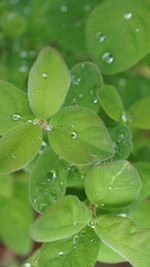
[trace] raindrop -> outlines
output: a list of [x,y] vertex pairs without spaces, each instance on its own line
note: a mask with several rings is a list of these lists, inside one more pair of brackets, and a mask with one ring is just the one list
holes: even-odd
[[112,186],[108,186],[110,187],[107,189],[112,190]]
[[75,124],[74,123],[70,125],[72,126],[70,127],[75,128]]
[[34,119],[33,121],[33,125],[38,125],[39,122],[38,119]]
[[72,83],[75,85],[79,85],[79,84],[81,80],[80,78],[75,76],[76,75],[72,75]]
[[47,73],[42,73],[42,78],[47,79],[48,76]]
[[102,59],[105,63],[110,64],[114,61],[113,56],[112,57],[111,53],[107,52],[102,55]]
[[73,238],[73,243],[74,245],[77,244],[79,238],[78,235],[75,235]]
[[76,132],[72,132],[71,134],[71,138],[75,140],[76,138],[77,140],[77,136],[78,137]]
[[123,16],[125,20],[130,20],[132,17],[134,15],[130,12],[126,12]]
[[52,130],[51,126],[47,125],[43,128],[48,132],[52,131]]
[[68,11],[68,7],[65,5],[64,5],[60,7],[60,11],[65,13],[66,12]]
[[104,207],[104,203],[101,203],[101,207]]
[[13,114],[12,118],[13,118],[14,121],[19,121],[21,118],[22,117],[18,114]]
[[105,41],[106,37],[103,33],[99,32],[97,32],[96,34],[96,38],[100,43],[101,41],[101,43]]
[[120,139],[124,139],[122,140],[126,139],[126,135],[123,133],[121,133],[120,137],[122,138]]
[[25,262],[24,267],[31,267],[31,264],[30,263],[26,263]]
[[93,222],[93,218],[89,223],[88,226],[93,229],[95,229],[95,225],[96,227],[94,220]]
[[92,101],[94,104],[98,103],[98,100],[95,96]]
[[22,73],[26,73],[28,70],[28,66],[26,65],[22,65],[19,67],[19,71]]
[[20,50],[20,58],[24,58],[23,59],[28,57],[28,55],[27,51],[22,50],[21,52]]
[[59,257],[63,257],[64,256],[64,252],[62,251],[61,250],[58,254]]
[[95,240],[93,239],[90,241],[93,245],[95,242]]
[[48,171],[47,177],[49,182],[52,182],[50,183],[54,182],[57,176],[55,171],[54,170],[49,172]]
[[123,110],[122,116],[122,120],[123,122],[127,122],[128,120],[127,113],[124,111]]
[[141,31],[139,30],[141,29],[137,28],[134,30],[138,33]]

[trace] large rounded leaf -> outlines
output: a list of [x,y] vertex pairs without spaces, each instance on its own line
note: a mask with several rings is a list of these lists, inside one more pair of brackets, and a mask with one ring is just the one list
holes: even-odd
[[71,82],[71,77],[67,67],[63,59],[60,55],[54,48],[47,47],[42,50],[32,68],[29,76],[28,89],[29,102],[32,110],[37,117],[46,118],[50,117],[52,115],[60,108],[64,101]]
[[129,68],[136,63],[142,59],[145,55],[149,53],[150,49],[149,45],[150,39],[150,30],[149,9],[144,1],[130,0],[123,1],[117,0],[113,1],[109,0],[104,2],[93,10],[88,20],[87,27],[87,42],[90,54],[94,60],[101,68],[102,72],[108,74],[112,74],[120,72]]
[[68,238],[78,232],[88,224],[91,218],[91,216],[89,211],[87,207],[74,196],[66,196],[50,206],[50,208],[45,211],[42,215],[42,216],[38,218],[36,222],[32,225],[31,230],[31,234],[34,240],[41,242],[46,242],[59,240],[63,239]]
[[63,267],[78,267],[93,267],[96,261],[96,258],[100,244],[99,238],[97,236],[94,231],[89,227],[85,227],[79,234],[75,235],[70,239],[53,242],[46,244],[43,245],[40,252],[39,259],[39,266],[44,267],[49,267],[47,266],[56,267],[56,266]]
[[49,141],[52,147],[56,153],[66,160],[76,164],[91,164],[92,162],[104,160],[110,158],[113,154],[113,149],[112,142],[109,135],[107,130],[102,120],[95,114],[89,110],[84,108],[78,107],[69,107],[63,109],[54,116],[51,120],[51,124],[52,130],[49,134]]
[[136,225],[130,220],[126,218],[109,215],[105,215],[107,216],[101,216],[97,221],[96,232],[101,239],[120,254],[135,267],[149,267],[150,261],[149,255],[150,247],[150,230]]
[[33,125],[32,123],[24,123],[26,124],[17,127],[7,132],[0,140],[0,175],[6,174],[10,173],[22,168],[23,167],[33,159],[36,155],[41,145],[41,138],[42,132],[41,128],[37,125]]
[[120,160],[112,163],[108,163],[101,165],[94,166],[89,172],[85,180],[85,187],[86,193],[90,201],[94,204],[98,205],[103,208],[118,208],[129,204],[136,200],[139,194],[141,187],[141,183],[140,178],[136,170],[129,162],[124,160]]
[[66,183],[68,171],[67,165],[66,167],[62,159],[61,161],[58,156],[49,148],[47,148],[39,157],[36,162],[34,166],[30,181],[30,197],[33,208],[37,211],[40,212],[44,211],[47,208],[54,202],[61,197],[64,196],[66,189]]
[[111,263],[109,264],[115,263],[119,263],[127,261],[120,255],[110,247],[105,244],[106,243],[101,242],[101,244],[98,255],[97,260],[97,261],[107,263]]
[[4,81],[0,81],[0,134],[4,134],[7,130],[11,130],[10,129],[20,125],[20,124],[24,124],[25,121],[33,118],[33,115],[30,110],[26,93],[18,89],[17,87],[10,83]]
[[102,82],[102,77],[99,69],[96,65],[90,62],[83,62],[79,64],[78,64],[72,68],[71,72],[72,76],[72,79],[71,86],[65,101],[65,106],[69,106],[74,105],[86,107],[96,112],[98,112],[100,104],[97,98],[97,92],[102,85],[103,81]]

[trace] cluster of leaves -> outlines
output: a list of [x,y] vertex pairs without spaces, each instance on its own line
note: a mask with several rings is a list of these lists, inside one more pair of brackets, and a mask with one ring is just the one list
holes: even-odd
[[[20,47],[16,50],[6,49],[6,41],[14,42],[18,38],[23,38],[23,43],[26,49],[37,43],[37,51],[49,39],[51,43],[56,43],[63,55],[74,66],[69,70],[63,58],[56,49],[48,46],[41,50],[29,74],[27,90],[20,90],[10,82],[0,81],[0,211],[2,220],[0,220],[0,237],[3,243],[18,255],[28,255],[32,248],[32,240],[44,244],[24,263],[24,267],[56,267],[60,266],[73,267],[93,267],[96,261],[115,263],[127,261],[136,267],[149,267],[150,231],[149,203],[148,198],[150,194],[150,167],[149,163],[150,153],[149,131],[150,127],[149,112],[150,99],[149,82],[150,71],[149,66],[149,46],[150,32],[149,11],[150,5],[148,0],[133,0],[81,1],[65,0],[45,1],[40,10],[39,16],[34,13],[38,8],[41,1],[31,1],[31,9],[18,1],[11,0],[12,5],[16,6],[17,14],[10,10],[3,14],[1,25],[3,32],[2,50],[7,59],[12,55],[12,62],[18,62],[18,52],[21,57],[26,54],[26,60],[32,61],[29,55],[34,54]],[[15,80],[18,85],[25,82],[28,73],[23,71],[24,77],[19,78],[19,72],[16,76],[8,77],[9,81]],[[33,35],[34,27],[29,17],[35,18],[36,32]],[[10,3],[1,1],[0,6],[3,10]],[[26,31],[30,33],[32,45],[27,42]],[[37,219],[33,219],[33,210],[39,215]],[[23,16],[21,12],[28,12],[28,20]],[[10,75],[16,72],[9,65]],[[138,61],[142,62],[131,69]],[[89,54],[93,61],[87,60]],[[14,26],[10,30],[10,24]]]

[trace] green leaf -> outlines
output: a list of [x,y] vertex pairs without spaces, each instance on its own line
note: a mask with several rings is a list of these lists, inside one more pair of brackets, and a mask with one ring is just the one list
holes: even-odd
[[78,167],[73,165],[74,166],[70,166],[69,169],[67,180],[67,187],[74,188],[74,187],[77,188],[83,188],[84,186],[84,175],[83,175]]
[[8,198],[11,197],[13,188],[13,179],[12,175],[9,175],[5,176],[0,176],[0,197]]
[[18,198],[11,198],[11,199],[7,201],[1,210],[1,214],[0,227],[0,235],[2,240],[5,245],[18,254],[25,255],[29,253],[31,249],[32,243],[29,233],[29,227],[32,222],[32,211],[29,205],[28,205]]
[[140,193],[140,198],[142,199],[147,198],[150,194],[150,166],[149,162],[138,162],[134,163],[134,165],[137,169],[140,175],[142,182],[142,189]]
[[122,101],[122,100],[118,94],[115,88],[115,87],[108,85],[104,85],[98,92],[98,96],[100,103],[102,107],[105,111],[109,117],[116,121],[121,121],[123,110],[124,112],[124,107]]
[[119,208],[128,205],[137,199],[138,196],[141,189],[141,183],[140,178],[137,171],[129,162],[124,160],[120,160],[112,163],[106,163],[102,165],[97,165],[92,168],[89,172],[85,180],[85,187],[86,193],[90,201],[94,204],[98,205],[102,208],[108,209]]
[[89,223],[91,216],[89,211],[87,207],[74,196],[66,196],[50,206],[42,215],[42,216],[38,218],[36,222],[32,225],[31,230],[31,234],[34,240],[38,241],[39,242],[44,242],[55,241],[67,238],[77,233]]
[[113,160],[125,159],[129,156],[133,149],[132,134],[131,130],[125,125],[121,124],[119,124],[117,125],[108,129],[113,142],[113,143],[115,150],[115,154],[113,158]]
[[36,155],[41,145],[41,138],[42,132],[41,128],[37,125],[33,125],[32,123],[26,123],[13,129],[7,132],[0,140],[0,152],[1,150],[0,159],[0,175],[5,175],[9,173],[17,170],[23,167],[33,159]]
[[60,55],[55,49],[50,47],[47,47],[42,50],[32,68],[29,77],[28,88],[28,92],[29,102],[32,110],[34,114],[38,117],[44,118],[48,118],[54,114],[62,105],[64,101],[71,82],[71,77],[66,65],[63,59]]
[[107,263],[120,263],[125,261],[125,259],[110,247],[105,244],[106,243],[101,242],[101,244],[98,255],[97,260],[97,261]]
[[149,13],[149,9],[144,1],[130,0],[123,1],[117,0],[113,1],[109,0],[102,3],[102,4],[96,7],[89,17],[87,24],[87,42],[90,54],[95,62],[99,65],[102,71],[107,74],[113,74],[118,73],[127,69],[142,59],[150,50],[149,46],[150,36],[150,23],[148,15]]
[[138,203],[136,208],[131,214],[130,218],[137,224],[142,226],[146,228],[150,228],[150,204],[149,200],[146,200],[142,201]]
[[71,162],[75,164],[80,164],[84,165],[94,163],[92,162],[104,160],[110,158],[113,154],[113,149],[112,142],[109,135],[107,130],[102,120],[95,114],[89,110],[81,107],[69,107],[63,109],[56,114],[51,120],[51,124],[52,130],[49,134],[49,141],[52,147],[56,153],[66,160]]
[[47,208],[54,202],[61,197],[64,196],[66,189],[66,183],[68,171],[67,165],[66,167],[64,163],[61,159],[60,161],[59,157],[49,148],[47,148],[39,157],[36,162],[34,166],[30,181],[30,197],[33,208],[37,211],[40,212],[44,211]]
[[97,97],[97,93],[98,89],[102,86],[102,77],[99,68],[94,64],[90,62],[82,62],[73,67],[71,71],[72,79],[71,87],[66,98],[65,102],[65,106],[69,106],[74,105],[86,107],[96,112],[98,112],[99,108],[99,103]]
[[149,110],[150,102],[150,96],[146,96],[148,97],[143,98],[140,100],[136,102],[130,107],[129,112],[131,115],[132,120],[131,121],[131,125],[136,128],[143,129],[150,129],[150,119],[149,121],[150,115],[150,108]]
[[4,81],[0,81],[0,133],[1,135],[5,133],[6,131],[11,129],[22,124],[26,121],[33,118],[33,115],[30,110],[26,93],[18,89],[17,87],[10,83]]
[[56,266],[63,267],[69,267],[73,266],[84,267],[93,267],[96,261],[98,250],[100,243],[99,239],[92,229],[88,227],[85,227],[78,235],[74,235],[72,239],[53,242],[48,244],[44,244],[41,249],[39,259],[39,266],[44,267],[49,267],[47,266],[56,267]]
[[150,230],[136,225],[130,220],[126,218],[119,217],[115,216],[107,215],[106,216],[102,216],[98,219],[96,228],[96,232],[101,239],[107,244],[120,253],[124,258],[130,262],[132,266],[137,267],[149,267],[150,261],[149,257],[150,245]]

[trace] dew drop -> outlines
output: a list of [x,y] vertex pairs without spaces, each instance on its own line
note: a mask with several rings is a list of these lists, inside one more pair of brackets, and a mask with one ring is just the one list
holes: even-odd
[[82,98],[83,96],[83,94],[79,94],[79,98]]
[[22,73],[26,73],[28,70],[28,66],[26,65],[22,65],[19,67],[19,71]]
[[63,257],[64,256],[64,252],[62,251],[61,250],[58,254],[59,257]]
[[51,126],[47,125],[44,127],[45,131],[49,132],[53,131],[52,130]]
[[47,73],[42,73],[42,78],[47,79],[48,77]]
[[122,121],[126,123],[128,121],[127,114],[125,111],[123,111],[122,116]]
[[74,221],[73,225],[76,226],[77,226],[78,222],[76,221]]
[[33,125],[38,125],[39,122],[38,119],[34,119],[33,121]]
[[112,190],[112,186],[109,186],[108,190],[109,188],[110,192]]
[[95,242],[95,240],[93,239],[90,241],[93,245]]
[[78,138],[76,137],[78,137],[76,132],[72,132],[71,134],[71,138],[74,140]]
[[101,207],[104,207],[104,203],[101,203]]
[[90,228],[95,229],[96,226],[94,221],[92,220],[91,220],[88,225]]
[[123,16],[125,20],[130,20],[132,18],[133,14],[130,12],[126,12],[126,14],[125,12]]
[[102,59],[105,63],[110,64],[114,61],[113,56],[112,57],[111,53],[107,52],[102,55]]
[[57,176],[55,171],[54,170],[49,172],[48,171],[47,177],[49,182],[52,182],[50,183],[54,182]]
[[99,32],[96,33],[96,38],[99,42],[103,43],[106,39],[106,37],[103,33]]
[[19,121],[21,118],[22,117],[18,114],[13,114],[12,118],[13,118],[14,121]]
[[73,243],[74,245],[77,244],[78,240],[79,240],[79,236],[77,235],[76,234],[73,238]]
[[141,29],[137,28],[134,30],[138,33],[141,31],[139,30]]
[[25,262],[24,267],[31,267],[31,264],[30,263],[26,263]]
[[60,8],[60,11],[66,13],[68,11],[68,7],[66,5],[62,5]]
[[72,83],[75,85],[79,85],[79,84],[81,80],[80,78],[75,76],[76,75],[72,75]]
[[95,96],[92,101],[95,105],[96,104],[98,103],[98,100]]

